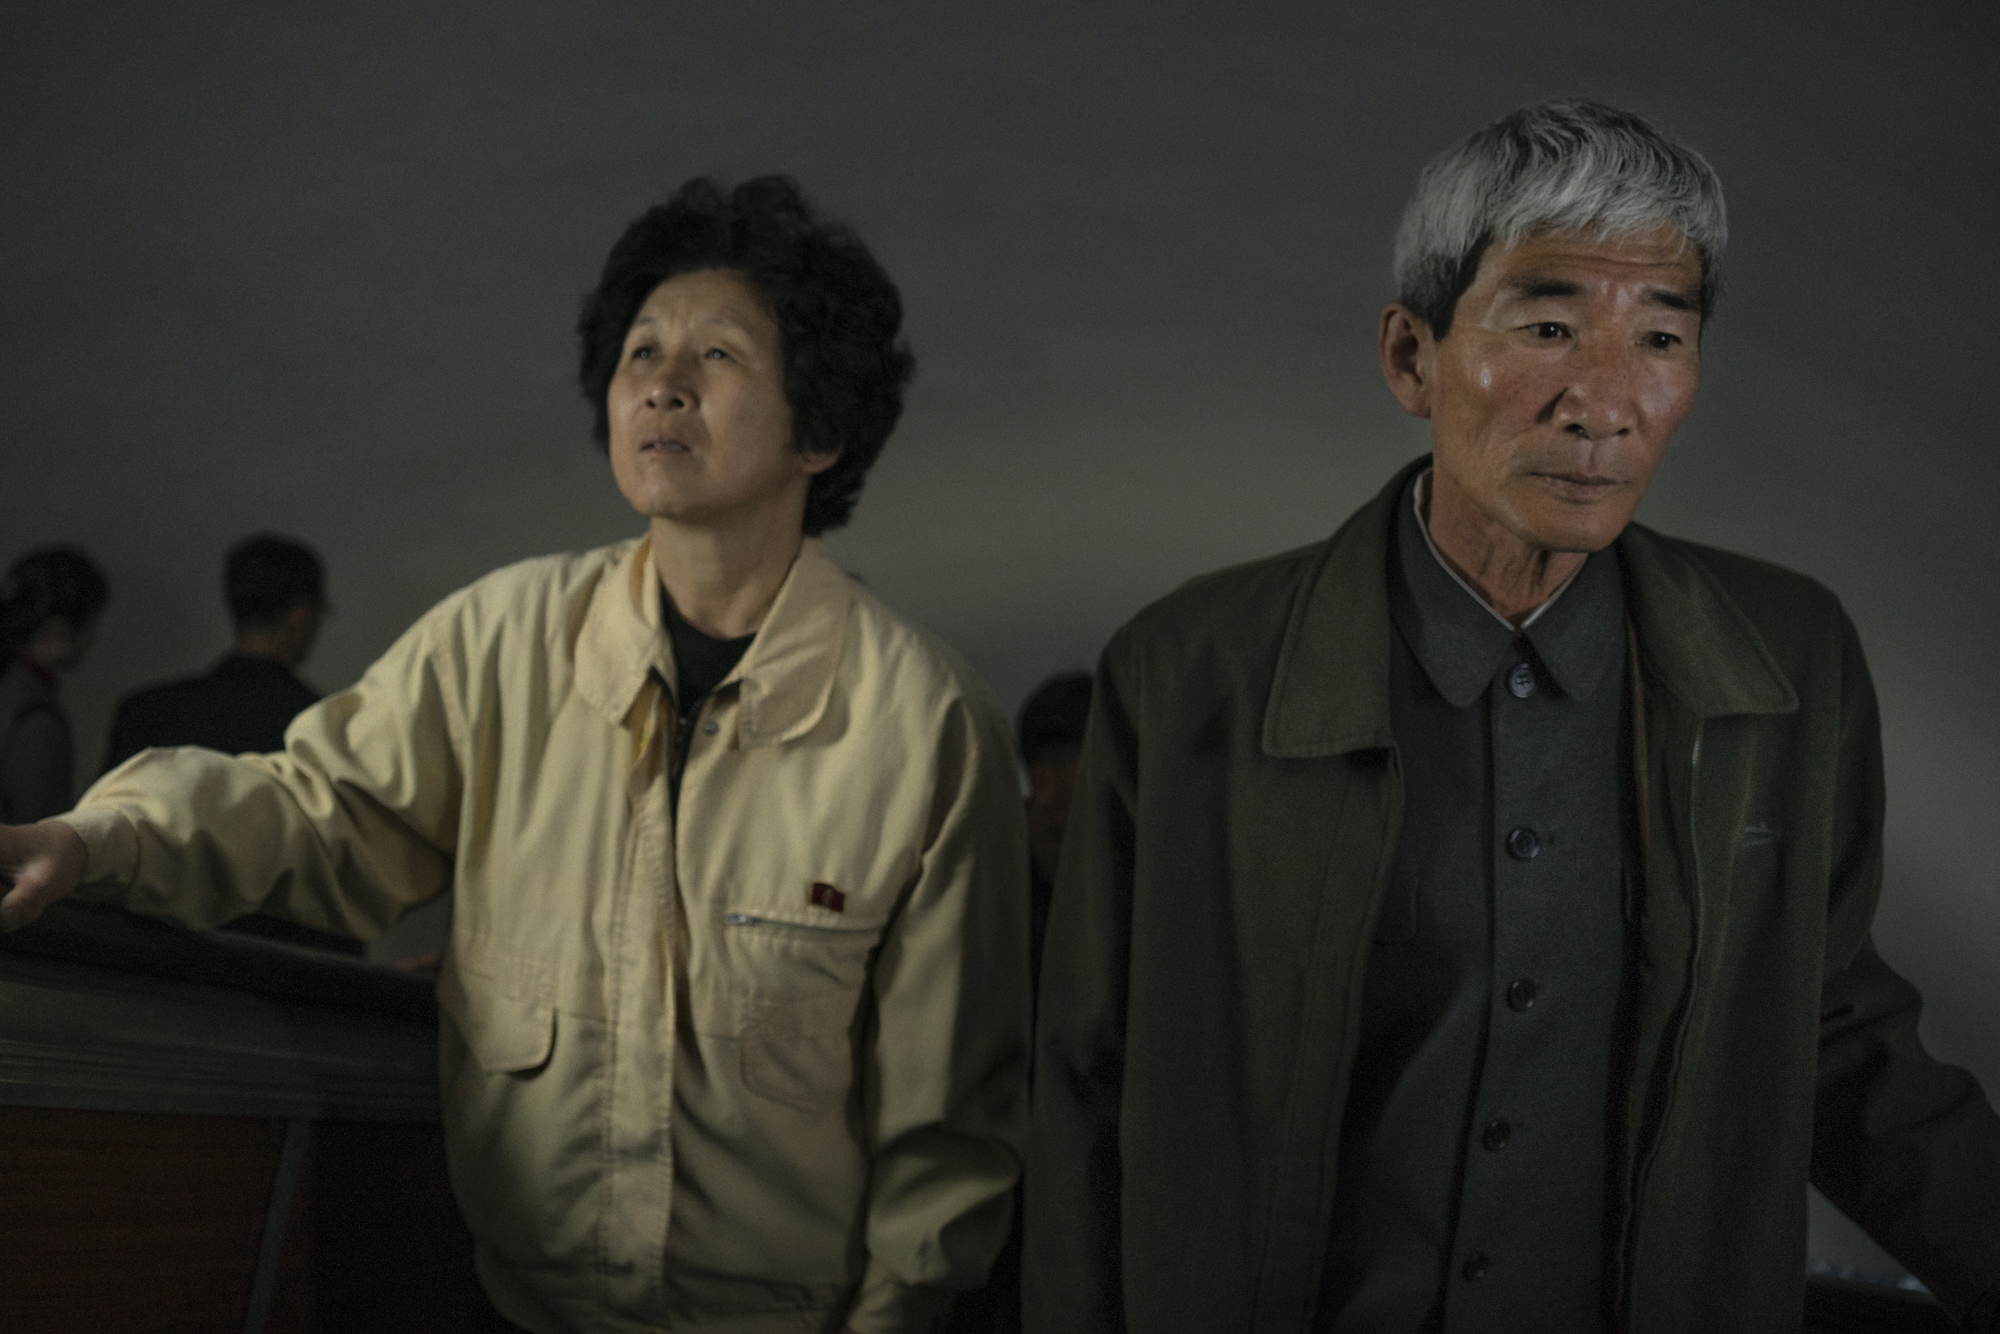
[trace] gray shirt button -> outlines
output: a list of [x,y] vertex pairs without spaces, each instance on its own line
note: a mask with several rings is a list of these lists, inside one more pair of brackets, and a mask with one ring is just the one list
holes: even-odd
[[700,730],[704,736],[712,737],[718,734],[719,729],[719,725],[715,720],[710,720],[703,723]]
[[1508,689],[1516,698],[1525,699],[1533,695],[1537,689],[1534,671],[1528,663],[1524,662],[1517,665],[1509,675],[1507,681]]
[[1507,836],[1506,842],[1507,851],[1514,859],[1524,861],[1534,859],[1540,851],[1540,842],[1536,832],[1525,826],[1514,828]]

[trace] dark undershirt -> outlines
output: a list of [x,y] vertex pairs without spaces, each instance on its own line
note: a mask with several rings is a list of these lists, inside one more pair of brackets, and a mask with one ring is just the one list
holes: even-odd
[[698,630],[683,618],[663,589],[662,602],[665,623],[670,638],[676,674],[675,702],[683,731],[703,701],[739,662],[754,638],[754,633],[731,639],[716,638]]

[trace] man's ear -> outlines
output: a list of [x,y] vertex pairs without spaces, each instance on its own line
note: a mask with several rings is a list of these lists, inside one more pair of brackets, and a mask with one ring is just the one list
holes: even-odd
[[1431,390],[1435,368],[1436,341],[1427,322],[1403,303],[1391,303],[1382,313],[1379,332],[1379,350],[1382,370],[1389,388],[1407,412],[1416,417],[1427,419],[1431,416]]

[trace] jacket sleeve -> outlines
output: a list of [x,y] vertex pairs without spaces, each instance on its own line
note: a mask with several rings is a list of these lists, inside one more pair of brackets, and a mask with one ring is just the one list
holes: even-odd
[[933,813],[915,884],[886,933],[873,975],[875,1021],[864,1081],[873,1164],[866,1228],[869,1263],[847,1324],[860,1334],[929,1330],[955,1293],[981,1284],[1008,1234],[1025,1137],[1028,1022],[1028,870],[1023,805],[1009,741],[984,694],[951,704],[941,730]]
[[1121,1266],[1122,1167],[1119,1143],[1134,865],[1137,741],[1124,678],[1117,667],[1115,641],[1100,663],[1050,919],[1039,996],[1032,1126],[1023,1250],[1024,1322],[1028,1330],[1107,1334],[1125,1328]]
[[238,758],[195,747],[147,750],[99,780],[64,820],[81,834],[89,851],[84,892],[143,913],[208,927],[251,911],[267,910],[313,927],[367,939],[381,934],[412,907],[448,888],[462,783],[450,677],[434,644],[442,607],[404,635],[355,685],[298,716],[288,732],[284,752]]
[[1927,1285],[1961,1322],[2000,1282],[2000,1123],[1971,1074],[1930,1058],[1918,1038],[1921,996],[1878,957],[1869,934],[1881,882],[1884,787],[1876,700],[1853,628],[1842,621],[1845,638],[1834,875],[1829,904],[1827,979],[1824,986],[1812,1173],[1814,1184]]

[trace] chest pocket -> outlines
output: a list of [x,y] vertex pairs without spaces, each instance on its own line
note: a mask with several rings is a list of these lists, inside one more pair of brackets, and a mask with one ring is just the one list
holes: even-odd
[[1770,823],[1760,822],[1745,827],[1738,841],[1731,872],[1731,882],[1736,892],[1767,892],[1778,883],[1782,864],[1783,841],[1781,833]]
[[708,984],[691,988],[691,1018],[697,1031],[738,1041],[742,1083],[752,1094],[798,1110],[824,1113],[843,1105],[854,1085],[867,984],[886,918],[868,914],[846,914],[830,922],[831,914],[785,913],[782,917],[745,909],[724,912],[718,925],[717,969],[710,970]]

